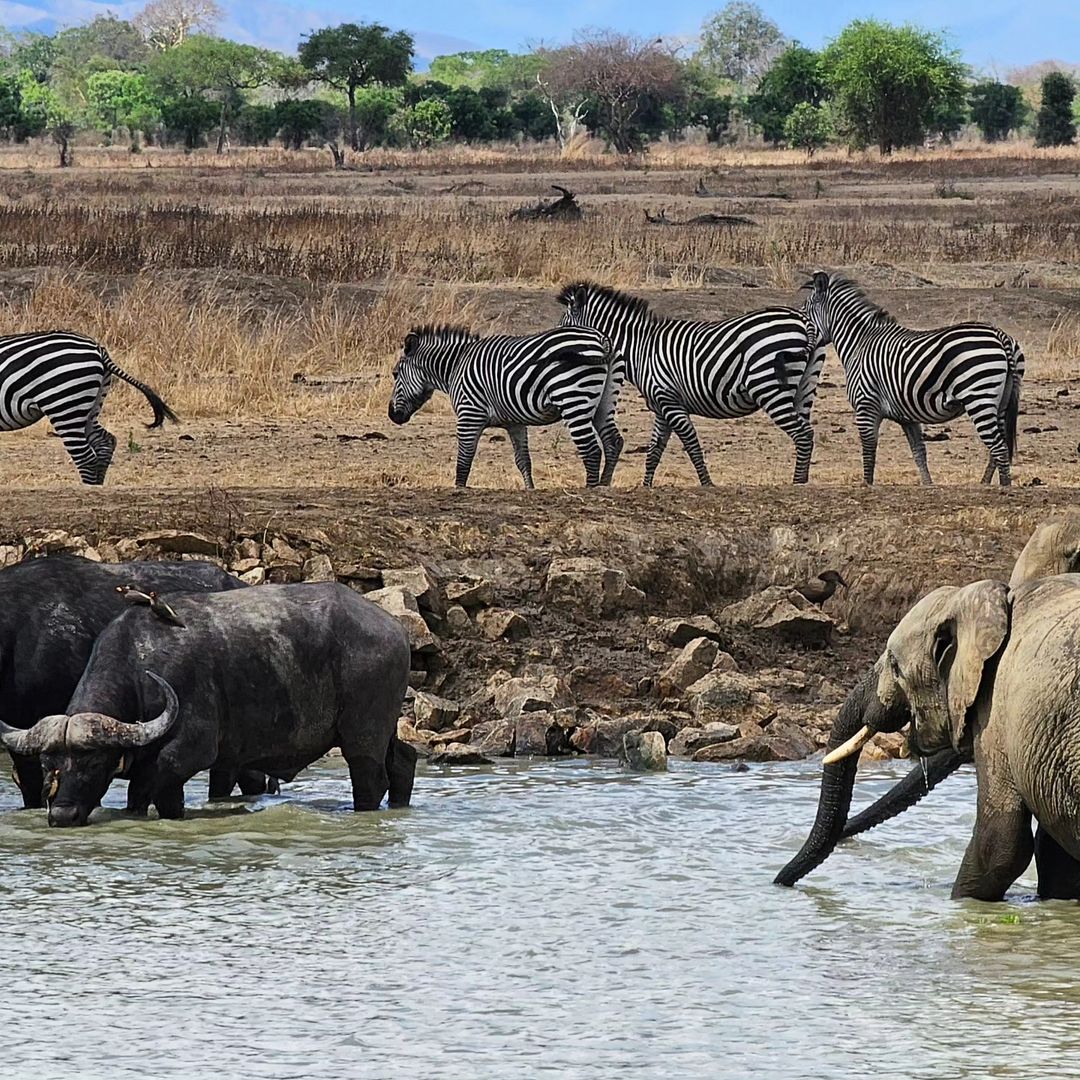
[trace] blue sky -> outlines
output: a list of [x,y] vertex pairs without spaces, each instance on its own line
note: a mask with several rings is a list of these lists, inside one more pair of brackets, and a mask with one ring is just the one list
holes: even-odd
[[[576,28],[609,27],[646,35],[692,38],[706,15],[723,2],[632,0],[529,0],[515,3],[492,0],[400,0],[394,3],[357,4],[341,0],[219,0],[229,15],[220,30],[230,36],[292,52],[300,35],[317,27],[344,21],[378,21],[414,32],[419,58],[470,48],[500,47],[517,50],[542,42],[553,44],[568,39]],[[1080,63],[1080,3],[1075,0],[950,0],[892,0],[875,3],[846,0],[825,4],[811,0],[766,0],[761,5],[787,35],[811,46],[819,46],[855,17],[879,17],[895,22],[909,21],[947,31],[970,64],[1002,74],[1008,69],[1048,58]],[[46,29],[81,21],[108,10],[126,17],[139,9],[143,3],[101,3],[89,0],[0,0],[0,22],[7,26]]]

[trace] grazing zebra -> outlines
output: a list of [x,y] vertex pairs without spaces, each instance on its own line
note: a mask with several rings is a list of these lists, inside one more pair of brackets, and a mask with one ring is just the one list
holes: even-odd
[[566,308],[560,325],[588,326],[607,334],[626,361],[627,379],[637,387],[656,418],[646,458],[644,485],[649,488],[672,432],[679,437],[704,487],[713,484],[690,415],[718,418],[743,417],[761,409],[793,440],[796,450],[795,483],[808,482],[814,439],[810,416],[824,357],[824,348],[811,350],[806,324],[800,312],[790,308],[763,309],[720,322],[667,319],[654,315],[645,301],[603,286],[583,282],[564,286],[557,299]]
[[1017,342],[998,328],[982,323],[965,323],[932,330],[912,330],[900,326],[892,316],[871,301],[855,283],[839,275],[817,272],[803,288],[811,290],[803,311],[823,344],[833,342],[845,372],[846,389],[861,443],[865,484],[873,485],[879,429],[884,418],[902,426],[923,484],[931,484],[922,425],[948,422],[966,411],[990,454],[982,482],[990,484],[996,469],[1002,486],[1010,484],[1010,465],[1015,452],[1017,419],[1025,358]]
[[88,337],[64,331],[29,333],[0,337],[0,431],[11,431],[29,426],[47,416],[76,466],[84,484],[103,484],[117,441],[99,422],[98,417],[114,376],[141,390],[153,409],[154,419],[149,427],[159,427],[166,418],[175,421],[176,415],[152,389],[126,373],[112,360],[103,346]]
[[[480,337],[459,326],[416,328],[406,336],[402,355],[393,369],[394,387],[388,413],[391,422],[403,424],[439,390],[449,394],[456,414],[458,443],[456,486],[466,486],[482,432],[489,427],[505,427],[512,443],[515,461],[528,489],[533,487],[527,428],[563,420],[585,466],[587,486],[609,485],[624,443],[613,416],[625,374],[624,364],[605,335],[584,328],[556,329],[525,337]],[[601,452],[605,465],[601,476]]]

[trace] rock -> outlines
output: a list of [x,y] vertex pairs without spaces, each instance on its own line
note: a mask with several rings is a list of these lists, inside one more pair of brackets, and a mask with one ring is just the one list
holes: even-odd
[[355,564],[343,564],[337,568],[338,579],[347,584],[356,591],[363,592],[383,586],[382,571],[376,568]]
[[833,619],[813,605],[795,590],[779,586],[773,586],[724,608],[718,617],[722,628],[747,628],[776,636],[785,640],[815,645],[828,643],[835,623]]
[[405,717],[398,719],[397,732],[397,738],[411,746],[419,752],[424,758],[430,754],[430,743],[422,737],[418,729]]
[[600,719],[593,725],[592,752],[602,757],[619,757],[622,751],[624,735],[641,727],[642,721],[640,716],[630,716]]
[[456,725],[461,712],[461,706],[454,701],[423,691],[416,691],[413,701],[413,710],[417,726],[441,732]]
[[704,725],[715,720],[737,725],[749,721],[765,726],[776,714],[776,706],[768,695],[758,690],[755,683],[748,677],[736,672],[721,672],[711,671],[686,689],[685,695],[698,725]]
[[481,579],[467,581],[456,581],[448,583],[446,587],[446,598],[449,603],[459,605],[465,609],[488,606],[494,601],[494,591],[491,583]]
[[303,561],[302,557],[289,543],[284,537],[279,536],[274,538],[267,551],[263,552],[268,568],[272,569],[287,565],[300,567]]
[[908,757],[909,751],[906,738],[901,733],[878,733],[864,746],[860,756],[861,762],[882,761]]
[[718,721],[714,721],[701,728],[691,727],[682,728],[669,743],[668,751],[673,756],[692,757],[699,749],[719,743],[732,741],[739,737],[739,729],[734,725]]
[[408,634],[411,649],[414,653],[429,654],[437,651],[437,642],[420,613],[417,600],[412,593],[400,586],[392,586],[366,593],[365,597],[399,619]]
[[234,559],[229,565],[228,569],[235,574],[240,575],[247,573],[260,566],[260,560],[257,558],[244,558],[240,559]]
[[476,622],[484,637],[492,641],[503,639],[517,641],[529,636],[531,629],[527,620],[518,613],[505,609],[491,609],[478,612]]
[[681,649],[696,638],[704,637],[721,643],[724,639],[721,629],[714,619],[706,615],[697,615],[689,618],[665,618],[652,617],[648,620],[647,635],[651,638]]
[[668,716],[658,716],[649,720],[642,728],[642,732],[657,732],[661,734],[665,742],[665,746],[676,736],[680,729],[680,725]]
[[489,765],[494,763],[474,746],[458,742],[449,744],[433,753],[428,761],[433,765]]
[[667,767],[667,752],[663,736],[657,730],[637,733],[628,733],[623,736],[623,758],[628,766],[635,771],[664,771]]
[[657,690],[661,696],[669,696],[690,686],[709,672],[713,666],[719,651],[716,641],[703,637],[696,637],[686,644],[672,663],[659,675],[656,686]]
[[63,530],[39,530],[26,537],[26,544],[27,550],[36,553],[54,554],[63,552],[80,554],[90,546],[84,537],[73,535]]
[[411,669],[408,678],[408,689],[415,691],[426,684],[428,676],[427,671],[423,670]]
[[302,573],[304,582],[336,582],[336,577],[332,563],[329,557],[324,554],[317,554],[304,561]]
[[546,711],[529,711],[520,713],[515,722],[515,756],[554,756],[568,753],[572,747],[567,730],[556,722],[553,713]]
[[11,566],[21,562],[25,549],[20,545],[0,545],[0,568]]
[[693,761],[723,761],[740,759],[763,762],[768,761],[791,761],[803,759],[816,751],[816,744],[796,728],[781,724],[782,730],[774,733],[772,729],[760,735],[739,738],[705,746],[693,754]]
[[439,619],[444,618],[446,607],[446,599],[437,578],[426,566],[419,564],[411,567],[395,569],[384,569],[381,574],[384,588],[401,587],[414,596],[420,610],[429,612]]
[[575,729],[570,736],[570,743],[572,747],[582,753],[591,754],[595,752],[596,728],[595,724],[586,724]]
[[464,607],[454,604],[447,608],[445,616],[445,620],[447,627],[456,632],[460,633],[468,630],[472,625],[467,612]]
[[266,577],[269,582],[275,584],[295,584],[301,582],[303,577],[302,567],[300,563],[296,563],[275,561],[272,565],[266,568]]
[[238,575],[240,580],[249,585],[260,585],[264,583],[266,579],[266,571],[264,567],[257,565],[257,566],[245,572]]
[[147,532],[135,537],[135,542],[139,547],[152,546],[163,552],[185,554],[219,555],[221,547],[217,541],[198,533],[179,530],[166,529]]
[[643,611],[645,599],[644,593],[629,584],[625,572],[606,566],[596,558],[555,558],[550,563],[545,582],[545,601],[551,607],[594,618],[624,611]]
[[436,732],[431,732],[430,736],[427,736],[432,743],[441,744],[447,744],[455,742],[469,742],[471,733],[471,728],[467,727],[459,727],[451,730]]
[[515,722],[500,717],[499,719],[478,723],[472,730],[470,744],[480,752],[502,757],[513,756],[515,751]]
[[[253,564],[260,561],[260,555],[261,551],[260,546],[254,539],[248,538],[240,541],[236,546],[234,558],[238,561],[253,561]],[[231,569],[237,569],[234,565]]]
[[737,663],[733,657],[728,653],[723,651],[718,651],[716,658],[712,666],[711,670],[717,672],[738,672],[739,668]]
[[512,719],[524,712],[538,711],[554,712],[556,708],[570,705],[570,697],[561,681],[553,674],[538,679],[519,677],[506,679],[493,686],[489,683],[492,706],[498,714]]

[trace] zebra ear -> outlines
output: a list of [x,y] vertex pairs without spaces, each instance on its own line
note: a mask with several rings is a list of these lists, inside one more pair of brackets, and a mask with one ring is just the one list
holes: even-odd
[[406,335],[404,342],[403,350],[406,355],[410,354],[416,349],[418,342],[418,337],[416,333],[411,332]]
[[829,274],[823,271],[818,271],[813,276],[813,287],[816,294],[822,295],[827,291],[829,284]]
[[580,307],[584,307],[587,297],[587,291],[584,285],[578,285],[574,287],[572,294],[572,300],[575,305]]

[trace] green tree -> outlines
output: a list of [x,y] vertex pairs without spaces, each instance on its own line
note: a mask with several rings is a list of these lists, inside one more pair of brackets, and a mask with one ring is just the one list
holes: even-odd
[[362,150],[385,143],[388,138],[391,120],[403,105],[403,95],[401,89],[382,86],[371,86],[357,90],[356,94],[354,116],[356,127],[357,146]]
[[168,132],[173,135],[183,137],[185,150],[193,150],[201,146],[219,118],[218,105],[197,93],[168,99],[162,105],[162,120]]
[[28,133],[32,134],[44,131],[51,135],[59,150],[59,164],[61,168],[69,166],[74,162],[70,143],[77,131],[76,114],[54,89],[46,83],[38,82],[32,71],[27,69],[20,73],[19,88],[21,107],[27,127]]
[[22,109],[19,79],[13,74],[0,75],[0,130],[9,138],[21,140],[25,138],[25,123]]
[[790,147],[806,151],[808,157],[812,156],[815,151],[827,145],[831,132],[831,123],[827,108],[803,101],[796,104],[786,119],[784,127],[784,137]]
[[418,102],[408,110],[405,119],[405,126],[409,135],[418,146],[427,147],[444,141],[450,137],[453,119],[451,109],[445,101],[435,98],[431,98]]
[[307,141],[317,138],[326,129],[327,112],[340,112],[333,103],[319,99],[289,99],[278,102],[273,109],[277,133],[286,147],[299,151]]
[[841,122],[849,143],[857,148],[875,144],[884,156],[897,147],[920,144],[930,132],[946,130],[964,100],[966,68],[939,34],[910,26],[897,27],[875,20],[855,20],[821,54],[822,71],[835,99]]
[[513,130],[526,139],[541,141],[556,137],[556,123],[548,104],[539,94],[529,93],[518,97],[509,105],[509,111],[513,124]]
[[761,131],[767,142],[777,144],[785,140],[785,123],[797,104],[806,103],[816,107],[828,97],[828,88],[821,71],[818,53],[794,43],[779,56],[760,81],[756,90],[746,101],[746,115]]
[[265,146],[279,133],[278,113],[276,107],[271,105],[246,103],[236,112],[233,125],[239,140],[242,144],[250,146]]
[[1064,73],[1055,71],[1048,74],[1042,79],[1042,101],[1036,119],[1035,145],[1039,147],[1070,145],[1075,141],[1076,125],[1073,115],[1073,101],[1075,94],[1075,87],[1072,80]]
[[988,143],[996,143],[1020,127],[1027,118],[1028,109],[1020,86],[1014,86],[991,79],[986,79],[975,84],[968,93],[968,101],[971,108],[971,116]]
[[466,87],[477,90],[483,87],[499,87],[508,85],[514,55],[504,49],[490,49],[479,51],[470,51],[444,55],[433,59],[428,70],[428,76],[453,88]]
[[722,9],[706,18],[700,33],[701,46],[695,57],[707,70],[742,87],[751,85],[761,78],[784,42],[784,37],[778,26],[766,16],[758,5],[748,0],[733,0]]
[[315,31],[300,43],[298,54],[300,62],[309,72],[312,78],[345,91],[347,97],[349,114],[348,121],[350,145],[354,151],[359,149],[356,112],[356,95],[360,88],[376,83],[391,86],[404,84],[412,64],[413,38],[404,31],[391,32],[381,24],[345,24]]
[[87,118],[96,129],[111,137],[119,127],[128,128],[132,147],[137,148],[136,133],[150,131],[160,119],[162,102],[152,91],[147,77],[140,73],[114,69],[93,72],[86,78]]

